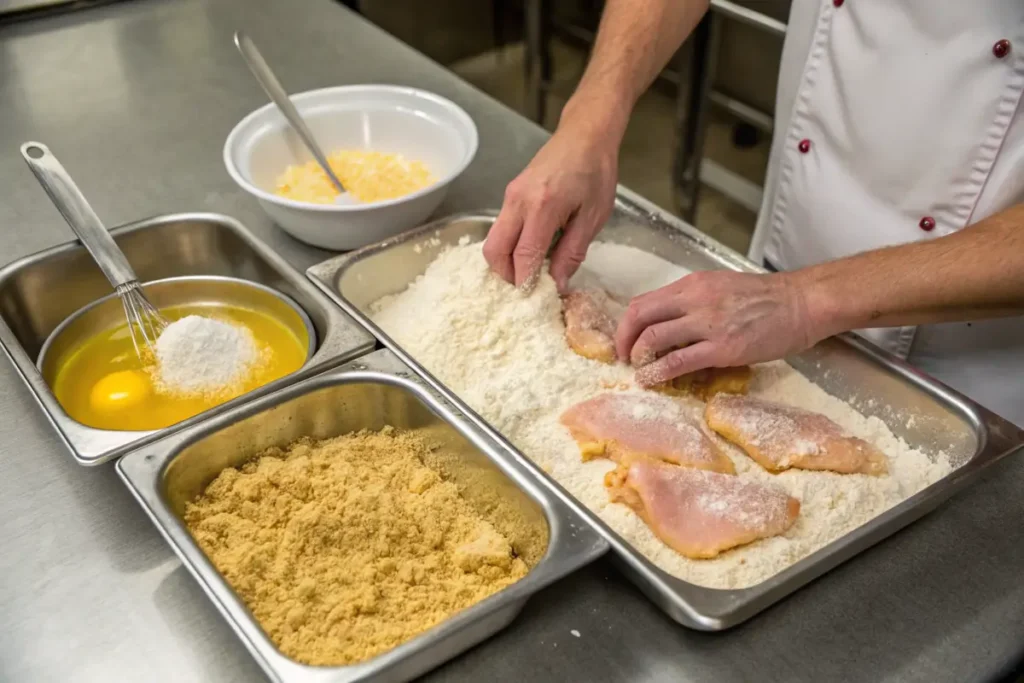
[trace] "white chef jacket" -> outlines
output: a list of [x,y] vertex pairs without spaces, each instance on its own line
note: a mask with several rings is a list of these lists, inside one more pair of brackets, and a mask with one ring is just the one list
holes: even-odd
[[[947,235],[1024,200],[1024,0],[793,0],[782,60],[776,107],[777,132],[773,141],[763,203],[750,252],[751,259],[789,270],[893,244],[933,239]],[[1001,320],[860,331],[869,339],[1019,425],[1024,425],[1024,317]]]

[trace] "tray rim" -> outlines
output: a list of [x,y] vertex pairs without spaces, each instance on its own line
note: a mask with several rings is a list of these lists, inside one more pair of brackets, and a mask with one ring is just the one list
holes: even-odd
[[[607,541],[574,510],[537,480],[455,405],[388,349],[381,349],[326,372],[285,387],[137,449],[117,461],[115,469],[126,487],[256,661],[273,681],[330,681],[334,683],[365,680],[393,671],[416,656],[429,656],[431,649],[489,619],[486,633],[470,635],[471,643],[424,669],[429,670],[503,630],[535,593],[602,557],[610,547]],[[159,485],[168,466],[181,451],[202,438],[247,417],[255,416],[291,399],[322,389],[353,382],[385,383],[411,393],[441,419],[459,431],[541,508],[549,527],[548,550],[525,577],[402,644],[367,661],[345,666],[319,667],[296,663],[277,649],[224,577],[219,573],[159,493]]]
[[[208,212],[182,212],[156,215],[112,228],[110,232],[114,237],[179,222],[204,222],[217,224],[241,239],[273,268],[287,282],[321,305],[327,322],[326,332],[317,349],[297,371],[223,404],[163,429],[140,431],[103,430],[90,427],[75,420],[64,411],[36,365],[36,360],[29,356],[4,319],[0,318],[0,346],[65,447],[80,466],[96,466],[120,457],[134,449],[214,416],[226,410],[372,351],[376,342],[365,328],[342,311],[319,288],[310,286],[309,280],[235,218],[224,214]],[[59,254],[85,249],[77,239],[65,242],[17,259],[0,267],[0,281],[5,280],[24,268]],[[303,306],[296,301],[297,305],[308,315]]]
[[[937,397],[962,415],[977,430],[979,441],[974,456],[951,473],[762,582],[746,588],[722,589],[700,586],[672,576],[655,565],[564,488],[557,481],[515,448],[506,438],[422,366],[366,316],[336,291],[334,285],[340,273],[353,263],[401,243],[416,240],[457,221],[478,220],[493,222],[498,212],[492,210],[464,212],[444,217],[402,234],[346,254],[339,255],[307,269],[307,276],[343,309],[477,423],[489,435],[550,486],[607,539],[619,564],[626,566],[625,574],[643,593],[678,623],[697,630],[718,632],[740,624],[826,573],[917,520],[975,480],[981,471],[1010,454],[1024,450],[1024,431],[963,395],[866,340],[847,332],[834,338],[898,374],[900,378]],[[620,188],[615,210],[655,223],[655,229],[680,231],[723,266],[746,272],[768,271],[645,200]]]

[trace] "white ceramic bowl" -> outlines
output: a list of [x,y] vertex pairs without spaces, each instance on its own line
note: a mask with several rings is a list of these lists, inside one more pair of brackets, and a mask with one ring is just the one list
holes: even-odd
[[469,165],[478,148],[478,136],[475,124],[466,112],[445,98],[418,89],[386,85],[355,85],[328,88],[292,95],[292,100],[326,154],[342,149],[367,149],[387,153],[396,153],[424,163],[437,181],[428,187],[397,199],[363,204],[323,205],[286,199],[273,193],[277,178],[289,164],[305,163],[312,158],[275,106],[270,103],[247,116],[229,133],[223,153],[227,171],[241,188],[256,197],[264,210],[282,229],[305,243],[333,250],[349,250],[373,243],[423,223],[443,200],[452,181]]

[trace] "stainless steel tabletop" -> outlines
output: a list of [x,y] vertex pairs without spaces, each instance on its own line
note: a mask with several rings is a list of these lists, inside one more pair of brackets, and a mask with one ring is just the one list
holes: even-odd
[[[431,89],[463,105],[480,126],[481,148],[474,165],[455,185],[440,214],[499,205],[504,185],[544,140],[542,131],[328,0],[139,0],[0,29],[0,261],[10,260],[69,239],[71,234],[19,158],[18,145],[28,139],[44,141],[60,157],[108,225],[159,213],[198,210],[228,213],[240,219],[301,270],[327,255],[292,241],[261,215],[255,202],[236,190],[221,164],[221,145],[232,125],[265,100],[231,45],[232,31],[242,28],[259,42],[291,91],[346,83],[393,82]],[[1024,457],[998,464],[979,484],[915,525],[821,579],[737,630],[716,634],[693,633],[673,624],[603,561],[537,595],[509,630],[429,675],[431,680],[632,681],[973,681],[993,677],[1024,653]],[[262,674],[117,479],[112,466],[90,469],[74,466],[8,362],[0,362],[0,677],[1,681],[256,681]]]

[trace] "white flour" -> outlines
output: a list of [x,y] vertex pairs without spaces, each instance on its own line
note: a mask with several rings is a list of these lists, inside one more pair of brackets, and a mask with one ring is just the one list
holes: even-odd
[[189,396],[203,396],[214,395],[233,388],[243,381],[259,358],[259,350],[253,337],[247,328],[227,322],[196,315],[190,315],[169,324],[157,340],[154,348],[157,361],[155,376],[158,387],[165,392]]
[[[932,460],[897,438],[879,418],[862,416],[849,405],[825,392],[781,361],[757,367],[751,393],[824,414],[852,434],[877,445],[890,459],[890,476],[846,475],[791,470],[775,476],[768,473],[730,444],[717,441],[734,461],[740,477],[779,485],[802,503],[797,523],[785,534],[725,553],[714,560],[689,560],[661,543],[628,506],[610,503],[602,478],[614,465],[603,459],[582,462],[576,444],[558,420],[563,411],[610,388],[635,388],[631,369],[623,365],[609,366],[577,356],[565,345],[561,306],[553,281],[546,273],[528,297],[489,272],[479,244],[461,243],[441,254],[407,290],[374,304],[372,317],[392,338],[566,488],[662,569],[684,580],[710,587],[737,588],[757,584],[952,471],[945,456]],[[684,270],[648,253],[630,247],[601,243],[592,245],[577,284],[600,284],[624,300],[684,276]],[[691,399],[686,408],[699,419],[703,404]]]

